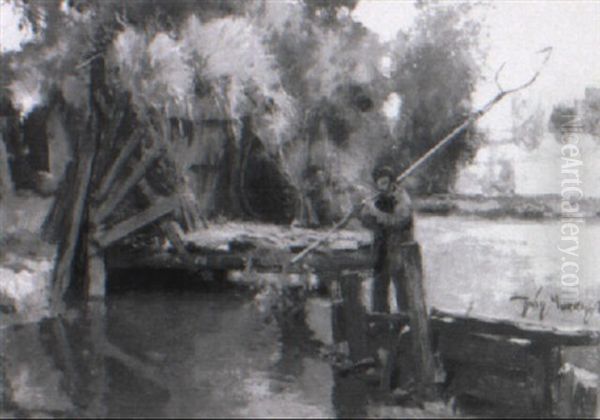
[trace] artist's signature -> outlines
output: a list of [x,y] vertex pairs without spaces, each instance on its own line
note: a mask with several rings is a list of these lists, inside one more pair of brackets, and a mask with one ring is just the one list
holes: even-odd
[[600,314],[600,300],[595,302],[569,301],[562,301],[558,294],[553,294],[546,298],[540,298],[541,293],[543,288],[541,286],[533,297],[518,295],[513,295],[509,301],[520,301],[522,305],[521,317],[526,317],[529,313],[537,311],[538,320],[543,320],[547,309],[553,307],[562,312],[579,313],[583,313],[583,321],[586,325],[594,315]]

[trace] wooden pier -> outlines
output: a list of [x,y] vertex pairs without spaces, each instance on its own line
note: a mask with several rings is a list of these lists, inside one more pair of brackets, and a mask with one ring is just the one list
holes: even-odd
[[[566,348],[584,346],[595,350],[600,344],[600,329],[555,327],[524,320],[510,320],[448,312],[432,308],[429,312],[432,348],[436,358],[436,375],[442,374],[444,378],[434,378],[441,396],[454,399],[457,404],[488,407],[489,412],[473,412],[482,415],[499,412],[512,416],[531,416],[597,418],[599,383],[597,375],[571,365],[563,358]],[[376,357],[382,350],[387,355],[381,366],[379,383],[383,391],[391,393],[395,387],[410,381],[416,373],[412,362],[416,343],[423,339],[414,334],[409,313],[371,313],[352,290],[356,289],[360,276],[349,274],[340,280],[341,291],[332,311],[334,335],[349,351],[349,355],[353,362]]]
[[[168,268],[202,271],[246,270],[288,273],[313,272],[328,280],[332,301],[332,324],[334,340],[347,349],[350,361],[358,366],[366,360],[377,360],[380,365],[380,389],[392,395],[393,389],[410,378],[422,387],[434,383],[443,396],[454,398],[459,404],[476,401],[496,407],[511,415],[596,417],[597,408],[598,380],[580,381],[581,370],[564,362],[564,349],[574,346],[599,346],[600,330],[581,328],[558,328],[524,320],[508,320],[446,312],[422,305],[410,306],[406,313],[372,313],[362,300],[361,283],[373,266],[370,232],[361,230],[340,230],[321,247],[297,264],[291,264],[291,260],[310,244],[323,238],[327,231],[284,227],[280,226],[229,222],[185,234],[178,232],[181,242],[178,246],[168,242],[136,247],[131,241],[109,249],[106,255],[107,266],[112,269],[149,268]],[[402,254],[411,261],[407,271],[415,284],[422,283],[421,259],[408,257],[421,254],[417,244],[408,244]],[[415,303],[425,299],[418,288],[405,291]],[[433,350],[436,360],[424,358],[429,347]],[[426,326],[420,325],[424,315],[429,320]],[[382,350],[387,356],[382,360],[378,360]],[[436,377],[443,371],[443,381]]]
[[291,263],[292,258],[312,243],[321,239],[327,235],[327,229],[317,230],[265,224],[228,222],[221,224],[212,224],[210,228],[197,230],[180,236],[185,251],[178,250],[171,244],[156,244],[152,247],[146,246],[135,247],[135,244],[124,242],[122,246],[111,248],[106,254],[107,265],[111,268],[177,268],[195,271],[210,270],[247,270],[296,273],[311,271],[315,273],[330,272],[338,272],[344,269],[368,269],[372,267],[371,244],[371,236],[367,230],[341,230],[332,235],[329,241],[295,265]]

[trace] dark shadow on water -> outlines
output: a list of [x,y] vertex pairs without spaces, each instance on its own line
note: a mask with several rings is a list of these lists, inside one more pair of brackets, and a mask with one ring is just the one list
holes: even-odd
[[107,290],[108,295],[120,295],[126,293],[184,293],[188,294],[195,293],[214,293],[230,291],[240,291],[245,290],[242,286],[226,281],[226,271],[200,272],[194,273],[186,270],[172,269],[149,269],[128,269],[110,270],[108,275]]

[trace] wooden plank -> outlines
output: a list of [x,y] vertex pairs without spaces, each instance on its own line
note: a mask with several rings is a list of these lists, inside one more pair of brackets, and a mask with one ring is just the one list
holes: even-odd
[[65,217],[66,232],[58,248],[58,253],[53,274],[52,307],[54,312],[61,312],[63,308],[62,298],[70,282],[71,276],[72,262],[74,258],[86,207],[87,197],[91,179],[94,158],[96,153],[94,133],[90,132],[88,137],[81,142],[78,157],[78,163],[73,182],[75,183],[73,202],[69,207]]
[[92,214],[92,219],[94,223],[99,224],[104,221],[113,211],[122,200],[137,183],[142,179],[149,167],[159,156],[161,152],[160,148],[153,146],[141,159],[127,179],[111,194],[104,200]]
[[534,413],[536,407],[532,407],[532,401],[540,398],[543,393],[543,384],[533,385],[526,377],[515,376],[513,373],[497,371],[491,369],[483,369],[477,366],[459,366],[452,373],[452,381],[448,389],[449,394],[456,396],[467,395],[497,405],[501,405],[520,408],[525,412]]
[[91,376],[86,385],[86,390],[91,390],[91,400],[87,405],[87,409],[86,413],[90,416],[108,416],[108,409],[105,398],[109,390],[109,380],[108,369],[104,354],[99,351],[100,346],[106,339],[106,303],[102,300],[97,300],[93,301],[88,301],[86,307],[86,320],[89,320],[89,333],[90,347],[91,351],[87,363],[94,368],[95,374]]
[[129,159],[140,143],[143,138],[140,132],[136,131],[132,135],[127,141],[124,147],[120,150],[118,155],[104,176],[96,193],[96,200],[101,201],[105,199],[117,176],[122,170]]
[[431,312],[432,323],[439,329],[461,333],[479,333],[499,335],[528,339],[539,343],[543,342],[550,346],[558,346],[562,345],[569,346],[592,345],[600,343],[600,330],[579,328],[575,329],[568,329],[521,321],[515,321],[478,316],[469,316],[441,311],[433,308]]
[[330,292],[329,294],[331,301],[331,317],[332,339],[338,352],[342,352],[342,349],[347,345],[346,336],[346,327],[344,321],[344,310],[343,299],[341,289],[340,280],[337,276],[330,281],[329,288]]
[[152,222],[170,212],[176,208],[178,203],[176,199],[172,197],[159,197],[154,204],[140,213],[124,221],[119,223],[108,229],[101,227],[96,234],[94,239],[101,248],[104,248]]
[[525,342],[519,342],[511,341],[510,337],[500,336],[487,336],[468,334],[456,334],[445,331],[439,331],[438,345],[438,349],[444,361],[449,362],[467,363],[472,365],[485,366],[494,366],[499,369],[510,371],[516,371],[529,372],[533,358],[532,351],[532,342],[528,340]]

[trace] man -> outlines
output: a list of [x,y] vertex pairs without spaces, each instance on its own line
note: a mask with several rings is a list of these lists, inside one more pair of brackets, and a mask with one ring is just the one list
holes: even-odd
[[374,312],[384,312],[389,313],[388,292],[392,273],[396,273],[395,285],[398,303],[402,311],[406,309],[406,295],[404,291],[405,280],[400,272],[394,269],[394,264],[398,256],[397,250],[400,244],[413,241],[413,212],[410,198],[404,189],[396,185],[393,171],[388,166],[374,169],[373,176],[378,192],[377,196],[365,203],[361,211],[360,217],[363,224],[374,232],[373,244],[375,256],[374,275],[374,282],[372,290],[372,307]]
[[361,211],[361,219],[364,225],[374,231],[373,243],[375,254],[374,279],[372,291],[372,312],[389,313],[388,293],[390,282],[393,278],[396,294],[399,310],[409,315],[410,339],[409,357],[397,357],[399,353],[399,342],[397,337],[388,349],[390,355],[386,361],[386,371],[393,372],[397,362],[400,373],[397,386],[405,391],[407,396],[417,392],[417,399],[424,398],[428,399],[435,395],[434,375],[436,367],[431,347],[429,322],[422,280],[420,247],[414,242],[413,229],[413,211],[410,199],[406,191],[395,183],[395,175],[389,167],[375,169],[372,175],[378,190],[377,196],[365,203]]

